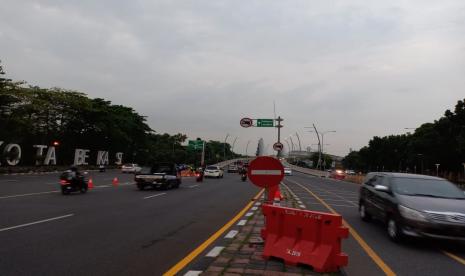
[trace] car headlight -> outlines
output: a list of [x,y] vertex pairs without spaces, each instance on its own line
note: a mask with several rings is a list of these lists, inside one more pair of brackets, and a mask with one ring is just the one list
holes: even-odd
[[426,222],[427,221],[426,217],[422,212],[411,209],[401,205],[399,205],[398,208],[401,215],[403,217],[410,220]]

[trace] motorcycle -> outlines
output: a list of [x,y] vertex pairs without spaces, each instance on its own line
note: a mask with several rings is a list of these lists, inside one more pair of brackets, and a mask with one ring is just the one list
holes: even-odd
[[66,171],[61,174],[60,178],[60,182],[61,190],[63,195],[66,195],[72,192],[75,192],[86,193],[88,189],[88,185],[84,175],[78,174],[76,174],[70,171]]
[[247,179],[247,173],[241,173],[241,179],[244,183]]
[[202,182],[204,177],[204,173],[203,170],[198,170],[195,175],[196,175],[196,182]]

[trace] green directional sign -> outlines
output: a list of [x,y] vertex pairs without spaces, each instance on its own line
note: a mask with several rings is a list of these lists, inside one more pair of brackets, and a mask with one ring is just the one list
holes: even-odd
[[274,119],[257,119],[257,123],[256,126],[259,127],[274,127]]
[[188,143],[188,148],[192,150],[199,150],[203,148],[203,145],[204,141],[202,140],[189,140]]

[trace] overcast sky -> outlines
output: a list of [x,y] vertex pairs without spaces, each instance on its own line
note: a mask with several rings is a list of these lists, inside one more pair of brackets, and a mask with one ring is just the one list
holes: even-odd
[[360,149],[374,136],[405,133],[407,128],[437,119],[460,99],[465,98],[465,1],[422,0],[418,1],[290,1],[239,1],[201,0],[183,1],[166,0],[112,1],[79,0],[47,1],[0,0],[0,58],[9,77],[43,87],[60,87],[85,92],[92,98],[101,97],[118,104],[129,105],[148,118],[149,125],[158,132],[185,133],[190,137],[223,140],[228,132],[232,138],[238,137],[235,150],[243,153],[250,139],[249,153],[255,150],[258,139],[263,136],[266,145],[276,142],[276,130],[269,128],[240,128],[239,121],[242,117],[273,118],[273,100],[278,114],[284,118],[283,138],[287,137],[298,132],[302,140],[302,147],[317,143],[316,136],[304,129],[314,123],[320,131],[336,130],[325,136],[326,149],[330,154],[347,155],[349,148]]

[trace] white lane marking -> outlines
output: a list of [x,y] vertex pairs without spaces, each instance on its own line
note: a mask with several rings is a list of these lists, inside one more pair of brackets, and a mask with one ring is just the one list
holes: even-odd
[[280,175],[282,174],[281,170],[251,170],[251,175]]
[[248,220],[240,220],[237,224],[237,226],[242,226],[246,225],[247,221]]
[[258,207],[252,207],[251,210],[254,211],[258,210]]
[[16,195],[4,196],[0,197],[0,199],[4,199],[11,198],[20,197],[36,195],[47,194],[60,192],[57,190],[53,190],[55,191],[42,192],[34,193],[22,194]]
[[157,194],[150,196],[145,197],[142,199],[147,199],[159,196],[165,195],[167,193],[159,193],[161,194]]
[[95,188],[99,188],[112,187],[109,185],[98,185],[100,186],[95,186]]
[[184,274],[184,276],[196,276],[200,275],[203,271],[195,271],[191,270]]
[[213,248],[206,256],[207,257],[217,257],[225,247],[219,246],[217,246]]
[[0,182],[17,182],[20,180],[0,180]]
[[253,215],[253,213],[251,212],[249,212],[244,215],[247,217],[249,217]]
[[232,230],[223,238],[230,239],[231,239],[235,237],[239,232],[236,230]]
[[46,222],[57,220],[69,217],[74,216],[74,214],[69,214],[65,215],[48,219],[37,221],[29,223],[19,225],[5,228],[0,229],[0,232],[6,231],[10,230],[24,227],[29,226]]
[[256,202],[255,205],[256,206],[260,206],[262,204],[260,202]]
[[192,186],[188,186],[188,188],[194,188],[200,186],[198,185],[190,185]]
[[302,205],[299,205],[300,208],[305,209],[306,209],[306,206],[301,204]]

